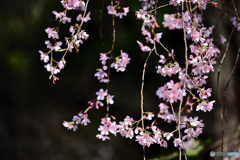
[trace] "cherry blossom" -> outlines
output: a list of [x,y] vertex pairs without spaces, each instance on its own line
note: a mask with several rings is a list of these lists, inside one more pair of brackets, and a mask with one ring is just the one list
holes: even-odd
[[138,45],[139,43],[140,48],[142,51],[143,52],[148,52],[152,49],[148,46],[144,46],[141,42],[137,41]]
[[222,35],[218,35],[220,36],[220,41],[223,45],[226,41],[226,38]]
[[90,14],[92,13],[90,12],[89,11],[85,17],[84,18],[82,14],[79,14],[76,19],[78,21],[89,22],[87,21],[91,20]]
[[49,60],[49,56],[41,51],[39,51],[41,59],[40,57],[40,60],[45,62],[46,64]]
[[182,147],[183,147],[182,142],[179,138],[175,139],[173,142],[175,147],[179,147],[177,146]]
[[104,100],[105,96],[107,96],[106,90],[105,92],[103,89],[100,89],[99,92],[96,92],[97,98],[97,100]]
[[59,37],[58,32],[54,30],[54,28],[47,27],[49,28],[45,29],[45,31],[48,35],[48,38],[59,39]]
[[66,62],[64,58],[63,60],[59,62],[58,66],[60,70],[64,68],[66,64]]
[[103,65],[106,65],[106,61],[109,59],[110,59],[107,55],[106,53],[100,53],[100,59],[99,59]]
[[203,112],[210,111],[213,109],[213,103],[216,101],[213,101],[209,102],[203,101],[201,103],[200,102],[196,108],[196,111],[202,110]]
[[181,3],[185,1],[186,0],[170,0],[169,4],[176,6],[181,5]]
[[136,136],[136,141],[140,142],[138,143],[141,144],[143,146],[148,146],[149,148],[152,143],[153,145],[153,138],[148,134],[142,134],[144,135],[140,135]]
[[173,136],[173,133],[164,133],[164,137],[168,140]]
[[115,60],[111,65],[111,67],[116,69],[117,72],[122,71],[120,72],[124,72],[126,70],[127,64],[129,64],[131,59],[129,58],[128,54],[124,52],[121,50],[121,55],[119,57],[115,58]]
[[82,10],[86,9],[85,8],[85,2],[81,0],[82,1],[76,0],[61,0],[61,2],[64,8],[68,9],[69,10],[73,10],[79,8]]
[[108,94],[106,98],[107,102],[107,104],[113,104],[114,103],[113,98],[115,96]]
[[108,77],[107,73],[102,70],[103,69],[98,69],[98,72],[95,73],[94,76],[97,77],[98,81],[99,79],[101,83],[104,82],[102,83],[107,83],[108,81],[107,77]]
[[123,17],[123,16],[127,16],[127,14],[129,11],[129,7],[124,7],[121,9],[125,12],[119,12],[115,14],[117,18],[118,16],[121,20]]

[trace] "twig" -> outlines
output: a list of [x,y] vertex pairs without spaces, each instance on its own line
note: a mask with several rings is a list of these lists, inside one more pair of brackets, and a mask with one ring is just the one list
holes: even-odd
[[[144,119],[143,117],[144,111],[143,107],[144,101],[143,91],[144,87],[145,73],[148,60],[151,54],[154,49],[154,48],[149,52],[148,56],[145,61],[142,74],[142,79],[141,90],[140,95],[141,93],[141,112],[142,126],[143,131],[144,129]],[[144,160],[146,159],[145,156],[145,147],[143,147],[143,158]]]
[[159,41],[157,41],[162,47],[167,53],[168,51],[168,54],[170,54],[173,60],[176,61],[174,58],[174,57],[166,47]]
[[[184,8],[184,4],[182,1],[182,18],[181,16],[183,31],[184,36],[185,52],[185,59],[186,63],[185,68],[185,70],[186,68],[185,73],[186,71],[183,83],[183,85],[181,97],[180,103],[179,105],[178,120],[179,121],[178,126],[179,132],[178,130],[179,135],[179,139],[181,139],[180,124],[181,113],[181,109],[183,101],[183,92],[186,87],[186,75],[188,75],[188,52],[187,54],[188,50],[186,36],[186,32],[185,27],[184,20],[183,16],[184,18],[184,12],[183,14]],[[179,147],[179,160],[181,160],[181,147]],[[184,152],[185,155],[185,159],[187,159],[186,152]]]
[[104,5],[105,0],[102,0],[102,5],[100,11],[100,39],[103,46],[104,44],[103,40],[102,27],[102,13]]
[[238,22],[240,20],[239,17],[238,12],[236,6],[234,2],[234,0],[232,0],[233,5],[235,12],[235,13],[237,17]]
[[[110,77],[110,72],[111,74],[110,70],[111,64],[113,57],[113,51],[115,44],[116,33],[115,24],[115,17],[113,13],[112,16],[112,21],[113,35],[112,34],[113,38],[111,50],[106,54],[111,54],[110,57],[110,59],[108,67],[108,77],[107,86],[107,90],[108,92]],[[106,118],[108,117],[109,113],[109,105],[107,102],[107,111]],[[113,7],[113,0],[111,0],[111,7]]]
[[[157,10],[158,9],[168,6],[170,5],[168,4],[164,4],[166,5],[159,6],[156,8],[147,12],[148,13],[150,13]],[[156,4],[157,4],[157,3],[156,2]]]
[[[224,89],[223,94],[223,103],[224,101],[223,108],[223,114],[225,118],[225,112],[226,100],[225,99],[226,95],[226,91],[233,76],[233,74],[237,65],[237,64],[239,57],[240,52],[240,48],[239,48],[237,56],[235,62],[234,66],[232,70],[231,75]],[[227,122],[226,118],[225,119]]]

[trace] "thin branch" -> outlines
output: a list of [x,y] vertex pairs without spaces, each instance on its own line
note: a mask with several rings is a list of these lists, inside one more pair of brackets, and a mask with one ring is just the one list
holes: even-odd
[[234,2],[234,0],[232,0],[233,8],[234,6],[235,13],[237,17],[238,22],[240,20],[239,17],[238,12],[236,6]]
[[[223,94],[223,103],[224,101],[223,108],[223,115],[225,115],[225,111],[226,101],[225,99],[226,95],[226,91],[233,76],[233,74],[236,68],[239,57],[240,52],[240,48],[239,48],[237,56],[235,62],[234,66],[231,72],[231,75],[224,89]],[[226,118],[225,119],[226,121]]]
[[175,62],[176,60],[174,58],[174,57],[166,47],[159,41],[157,41],[162,47],[167,53],[168,51],[169,56],[170,54],[172,58]]
[[[186,31],[184,21],[184,12],[183,14],[184,10],[184,2],[182,2],[182,18],[181,16],[183,31],[184,36],[185,52],[185,70],[186,68],[185,73],[186,71],[183,83],[183,85],[181,99],[179,106],[178,118],[179,124],[178,122],[178,126],[179,132],[178,130],[179,135],[179,139],[181,139],[180,123],[181,113],[181,109],[183,101],[183,94],[184,90],[186,87],[186,75],[188,75],[188,50],[186,36]],[[179,147],[179,160],[181,160],[181,147]],[[185,156],[185,159],[187,159],[186,152],[184,152]]]
[[[140,95],[141,93],[141,112],[142,126],[143,131],[144,129],[144,120],[143,115],[144,117],[143,113],[144,115],[144,110],[143,106],[144,102],[144,98],[143,93],[144,87],[145,81],[144,83],[145,77],[145,73],[148,60],[151,54],[154,49],[154,48],[149,52],[148,56],[145,61],[142,74],[142,79],[141,90]],[[143,147],[143,158],[144,160],[146,159],[145,156],[145,147]]]
[[100,38],[102,45],[104,45],[103,40],[102,27],[102,13],[104,5],[105,0],[102,0],[102,5],[100,11]]
[[[150,13],[157,10],[158,9],[163,8],[170,5],[168,4],[164,4],[166,5],[158,6],[158,7],[147,12],[148,13]],[[156,4],[157,4],[157,3],[156,2]]]
[[[113,57],[113,51],[115,44],[116,33],[115,24],[115,17],[113,13],[112,16],[112,21],[113,35],[112,34],[113,38],[111,50],[106,54],[111,54],[110,57],[110,59],[108,69],[108,76],[107,87],[107,91],[108,91],[110,79],[110,72],[111,74],[110,70],[111,64]],[[106,117],[108,117],[109,111],[109,105],[107,102],[107,112]],[[113,7],[113,0],[111,0],[111,7]]]

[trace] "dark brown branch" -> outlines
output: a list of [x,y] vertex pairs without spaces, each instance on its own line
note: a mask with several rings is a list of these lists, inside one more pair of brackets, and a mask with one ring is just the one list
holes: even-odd
[[231,72],[231,75],[224,89],[223,94],[223,103],[224,101],[223,108],[223,115],[226,121],[228,120],[225,118],[225,113],[226,99],[225,100],[226,96],[226,92],[230,82],[233,76],[233,74],[236,68],[239,57],[240,52],[240,48],[239,47],[238,53],[236,58],[235,63]]
[[[108,69],[108,76],[107,87],[107,91],[108,91],[110,79],[110,72],[111,74],[110,70],[111,64],[113,57],[113,51],[115,44],[116,29],[115,28],[115,17],[113,13],[112,16],[112,21],[113,35],[112,34],[113,38],[111,50],[106,54],[110,54],[110,59]],[[107,104],[107,111],[106,118],[108,117],[109,113],[109,104]],[[113,7],[113,0],[111,0],[111,7]]]
[[222,137],[221,152],[223,152],[224,142],[224,128],[223,117],[223,113],[221,105],[221,101],[220,88],[220,78],[221,68],[224,61],[227,55],[230,42],[231,38],[236,27],[236,25],[235,25],[231,32],[229,37],[228,40],[228,41],[225,52],[224,53],[219,65],[217,75],[217,89],[218,105],[219,112],[221,123]]
[[100,11],[100,40],[102,45],[104,45],[103,39],[102,28],[102,13],[104,5],[105,0],[103,0],[102,3],[102,5]]

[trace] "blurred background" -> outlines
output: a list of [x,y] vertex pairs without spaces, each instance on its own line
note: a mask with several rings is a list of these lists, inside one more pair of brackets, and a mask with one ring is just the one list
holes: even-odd
[[[106,0],[103,12],[103,40],[100,39],[100,12],[102,1],[90,1],[89,6],[92,20],[82,26],[90,36],[88,40],[81,45],[79,53],[68,53],[66,57],[67,65],[58,76],[60,80],[54,85],[49,79],[49,74],[44,67],[44,63],[40,59],[39,50],[47,51],[44,42],[47,38],[44,28],[59,26],[52,13],[53,9],[59,12],[63,10],[60,1],[48,0],[39,0],[31,1],[27,0],[17,1],[2,0],[0,7],[0,125],[0,160],[7,160],[105,160],[142,159],[142,148],[136,141],[112,136],[110,141],[103,142],[95,138],[101,118],[105,116],[106,109],[95,110],[88,112],[91,123],[87,126],[80,126],[76,132],[69,131],[61,125],[64,120],[71,121],[73,116],[87,107],[87,102],[95,97],[95,92],[104,87],[93,75],[101,65],[99,61],[99,54],[109,51],[111,47],[112,37],[111,16],[107,15],[106,6],[111,3]],[[127,114],[135,119],[140,119],[140,98],[141,76],[144,62],[147,55],[141,52],[136,40],[144,41],[144,37],[140,34],[141,26],[141,21],[136,21],[135,12],[140,6],[140,2],[126,1],[126,5],[131,7],[127,17],[123,19],[116,18],[116,42],[114,54],[119,55],[121,49],[129,54],[131,61],[125,73],[117,73],[112,70],[109,92],[115,96],[115,104],[111,106],[110,113],[116,117],[118,121],[122,121]],[[196,113],[205,123],[204,133],[193,143],[189,153],[191,159],[210,159],[208,153],[212,150],[217,151],[220,143],[221,131],[220,120],[216,102],[213,112],[207,113]],[[225,121],[226,151],[239,152],[239,106],[239,79],[240,69],[238,64],[231,82],[227,90],[226,112],[227,124]],[[149,61],[146,73],[144,96],[145,100],[144,107],[146,111],[158,112],[158,105],[160,101],[155,93],[158,88],[164,84],[160,75],[156,74],[155,66],[158,58],[153,54]],[[175,50],[176,59],[180,61],[180,65],[184,65],[183,56],[184,44],[182,40],[182,31],[169,31],[162,26],[163,13],[174,13],[175,9],[168,7],[158,11],[158,21],[161,27],[158,31],[164,33],[162,41],[167,48]],[[223,90],[231,74],[239,46],[239,32],[235,31],[230,44],[230,49],[221,73],[221,90]],[[178,150],[170,144],[168,150],[155,145],[146,149],[146,155],[148,159],[176,159]],[[234,14],[231,4],[226,0],[224,5],[218,0],[220,7],[225,6],[230,13],[222,18],[218,24],[214,36],[218,38],[220,33],[227,38],[232,28],[229,18]],[[217,17],[221,15],[212,6],[206,13],[206,22],[209,27],[217,23]],[[216,99],[216,72],[209,75],[209,87],[213,88],[213,94],[212,99]],[[64,37],[68,29],[63,27],[60,37]],[[166,54],[163,49],[159,48],[160,53]],[[220,49],[224,49],[227,45],[221,45]],[[162,126],[168,126],[164,122]],[[167,4],[165,0],[162,4]]]

